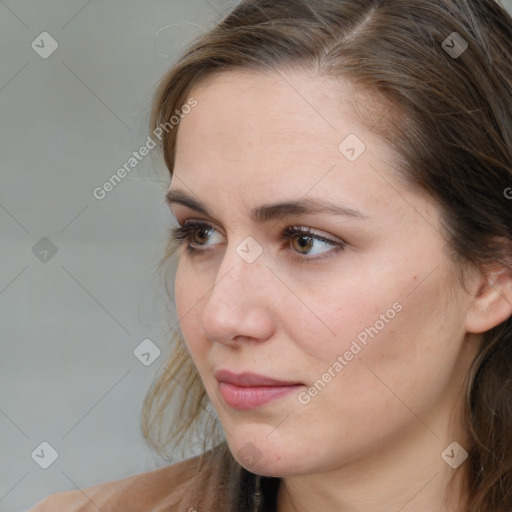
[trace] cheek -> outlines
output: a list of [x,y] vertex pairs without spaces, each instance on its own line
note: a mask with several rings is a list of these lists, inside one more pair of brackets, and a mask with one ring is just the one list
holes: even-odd
[[179,255],[178,263],[176,268],[174,289],[174,293],[178,319],[180,319],[180,325],[185,326],[190,322],[189,317],[194,315],[197,319],[198,310],[205,305],[203,304],[207,299],[208,292],[212,287],[215,281],[215,276],[213,276],[210,284],[209,274],[201,270],[194,269],[193,265],[189,262],[185,247],[181,247],[182,254]]
[[319,405],[328,401],[334,410],[339,407],[341,412],[349,410],[359,419],[363,418],[370,421],[376,411],[394,411],[399,417],[404,409],[403,403],[414,404],[426,408],[434,402],[448,385],[457,361],[460,345],[457,339],[460,334],[460,314],[446,299],[445,282],[438,275],[411,293],[414,287],[407,283],[394,287],[378,286],[384,291],[379,295],[371,293],[339,297],[337,307],[329,306],[324,302],[322,311],[326,312],[325,321],[336,332],[314,343],[304,341],[303,350],[312,362],[309,384],[321,389],[315,399]]
[[185,266],[184,267],[182,258],[180,255],[175,275],[174,294],[178,320],[181,319],[187,309],[187,305],[191,302],[192,298],[191,296],[194,292],[196,286],[190,286],[190,277]]
[[384,285],[377,287],[359,281],[357,285],[351,286],[346,281],[326,291],[324,287],[315,296],[308,294],[309,311],[295,309],[293,313],[295,319],[294,338],[301,341],[303,351],[311,358],[316,359],[322,366],[328,366],[334,362],[338,356],[342,356],[347,352],[347,359],[352,360],[363,356],[364,352],[368,350],[372,341],[382,337],[393,328],[398,319],[403,313],[403,305],[397,300],[398,294],[390,293],[389,288]]
[[[305,335],[298,335],[300,329],[294,329],[295,333],[301,341],[302,349],[308,357],[316,361],[315,367],[322,365],[327,368],[335,362],[338,356],[344,356],[351,367],[356,360],[381,365],[383,357],[392,363],[406,364],[408,360],[415,360],[415,346],[418,336],[424,335],[424,328],[432,319],[436,319],[441,311],[437,289],[429,283],[423,285],[422,290],[417,289],[414,293],[410,293],[416,284],[413,272],[409,273],[400,265],[393,266],[386,264],[385,268],[373,265],[364,272],[356,272],[356,276],[347,274],[343,279],[332,279],[326,286],[312,294],[307,294],[310,310],[316,312],[316,316],[309,312],[306,317],[295,312],[295,317]],[[400,269],[396,272],[389,272],[390,267]]]
[[201,306],[201,297],[206,301],[205,295],[208,289],[204,283],[204,279],[197,279],[186,264],[181,257],[176,270],[175,279],[174,293],[176,308],[177,318],[181,332],[188,350],[196,366],[201,366],[201,357],[205,350],[204,343],[200,335],[198,317],[198,311]]

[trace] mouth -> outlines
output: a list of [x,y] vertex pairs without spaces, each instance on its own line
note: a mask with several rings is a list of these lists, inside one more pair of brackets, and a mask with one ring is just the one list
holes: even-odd
[[226,403],[231,407],[237,409],[250,409],[262,406],[267,403],[275,400],[291,393],[305,384],[295,381],[285,381],[248,372],[236,374],[227,370],[220,370],[214,374],[219,383],[219,391]]

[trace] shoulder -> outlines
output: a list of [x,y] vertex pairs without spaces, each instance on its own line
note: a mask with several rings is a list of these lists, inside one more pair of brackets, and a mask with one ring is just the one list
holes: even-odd
[[138,512],[144,510],[177,512],[183,510],[180,506],[189,483],[197,476],[200,456],[143,473],[137,474],[124,478],[99,484],[78,490],[62,492],[48,496],[34,505],[28,512],[96,512],[100,510],[104,512],[117,512],[121,510],[125,512]]

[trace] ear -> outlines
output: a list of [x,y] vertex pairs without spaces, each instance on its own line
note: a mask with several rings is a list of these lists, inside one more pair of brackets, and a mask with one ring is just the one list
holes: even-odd
[[501,266],[490,271],[481,276],[476,292],[468,308],[466,319],[466,328],[468,332],[475,333],[482,333],[487,331],[498,325],[508,319],[512,314],[512,268]]

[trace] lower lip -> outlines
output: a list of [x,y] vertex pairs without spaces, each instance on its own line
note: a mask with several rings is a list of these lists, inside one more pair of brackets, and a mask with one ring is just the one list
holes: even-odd
[[265,386],[243,387],[220,381],[219,386],[220,392],[227,403],[232,407],[238,409],[249,409],[256,408],[290,393],[297,390],[302,385],[274,386]]

